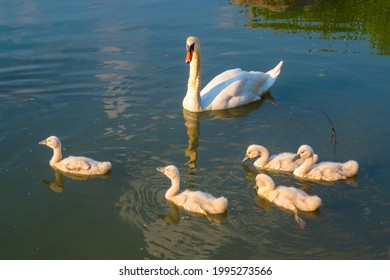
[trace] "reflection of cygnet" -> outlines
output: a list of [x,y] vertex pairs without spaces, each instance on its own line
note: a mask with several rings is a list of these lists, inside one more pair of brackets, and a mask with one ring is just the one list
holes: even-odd
[[228,201],[224,196],[217,198],[210,194],[205,192],[198,191],[194,191],[186,190],[178,194],[180,187],[180,176],[179,171],[175,165],[171,165],[164,167],[158,167],[157,171],[161,172],[167,176],[171,181],[172,185],[165,194],[165,198],[188,211],[196,213],[200,213],[206,216],[209,214],[221,214],[227,211]]
[[[265,147],[260,145],[252,144],[247,149],[246,154],[242,161],[243,162],[253,158],[260,157],[253,164],[256,168],[273,169],[271,170],[287,171],[292,172],[301,165],[304,161],[304,159],[292,161],[295,155],[296,154],[287,152],[282,153],[273,155],[269,157],[269,152]],[[314,164],[318,159],[318,155],[315,154],[313,158]]]
[[61,143],[59,139],[55,136],[51,136],[44,140],[40,141],[39,144],[48,146],[53,149],[53,156],[50,161],[49,164],[53,167],[65,173],[73,174],[78,175],[102,175],[110,172],[111,168],[111,162],[99,162],[94,160],[90,158],[79,156],[70,156],[66,158],[62,159]]
[[190,70],[186,95],[183,101],[183,108],[192,112],[197,112],[233,108],[247,104],[261,99],[261,94],[268,91],[275,81],[280,73],[284,61],[280,61],[278,65],[273,69],[265,73],[256,71],[247,72],[238,68],[225,71],[214,78],[201,90],[201,73],[200,50],[200,42],[198,38],[191,36],[187,38],[186,44],[187,52],[186,61],[190,66]]
[[308,145],[301,145],[294,159],[295,160],[305,159],[304,163],[294,170],[294,175],[299,177],[317,180],[334,181],[348,178],[356,175],[358,171],[358,164],[355,160],[350,160],[344,163],[334,162],[322,162],[313,165],[313,149]]
[[59,193],[63,191],[64,187],[64,181],[63,176],[61,172],[55,169],[54,168],[55,176],[55,180],[53,181],[47,180],[43,180],[43,183],[47,185],[52,191]]
[[317,196],[311,196],[307,194],[303,191],[299,189],[292,187],[279,186],[275,188],[274,182],[270,176],[263,174],[258,174],[256,177],[256,182],[257,194],[262,197],[279,206],[294,211],[295,219],[302,228],[305,226],[305,222],[298,216],[298,210],[307,211],[313,211],[320,207],[322,200]]

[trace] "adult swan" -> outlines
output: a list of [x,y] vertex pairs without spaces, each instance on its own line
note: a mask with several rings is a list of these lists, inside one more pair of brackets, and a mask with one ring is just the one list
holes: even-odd
[[201,90],[201,74],[200,51],[200,42],[197,37],[191,36],[187,38],[186,45],[187,53],[186,58],[186,62],[190,64],[190,69],[187,92],[183,102],[183,108],[192,112],[196,112],[234,108],[243,105],[259,100],[262,93],[268,91],[275,81],[279,74],[284,61],[282,61],[273,69],[265,73],[261,72],[253,71],[248,72],[244,71],[239,68],[228,70],[218,75],[213,79]]

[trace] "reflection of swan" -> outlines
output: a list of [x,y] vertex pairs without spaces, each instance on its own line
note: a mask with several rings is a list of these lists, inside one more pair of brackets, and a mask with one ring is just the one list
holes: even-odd
[[[164,222],[165,222],[171,225],[178,225],[180,221],[180,219],[179,210],[177,205],[170,201],[168,201],[168,203],[170,207],[170,213],[168,214],[160,214],[157,216],[164,220]],[[219,225],[221,224],[223,220],[227,218],[227,212],[224,212],[224,213],[212,215],[212,220],[214,224]],[[200,214],[192,213],[190,214],[194,215],[198,215]]]
[[188,112],[190,111],[183,110],[183,113],[185,121],[185,125],[187,129],[188,145],[187,149],[185,151],[185,156],[187,156],[190,158],[187,163],[187,164],[191,169],[196,168],[197,152],[198,145],[199,141],[200,129],[200,120],[199,122],[200,115],[196,113]]
[[63,173],[55,168],[53,168],[55,176],[55,177],[54,181],[47,180],[43,180],[43,183],[49,187],[52,191],[59,193],[63,191],[65,183],[63,175],[64,176],[74,180],[85,180],[95,178],[107,178],[111,175],[108,173],[101,175],[88,175],[90,176],[82,175],[78,175],[66,173]]
[[334,162],[321,162],[317,164],[313,165],[313,149],[308,145],[301,145],[294,159],[295,160],[302,158],[306,160],[304,162],[301,166],[294,170],[294,175],[299,177],[317,180],[334,181],[345,179],[356,175],[358,171],[358,164],[355,160],[350,160],[344,163]]
[[[287,171],[292,172],[301,165],[305,161],[303,159],[292,161],[296,154],[287,152],[282,153],[273,155],[269,157],[269,152],[265,147],[260,145],[253,144],[248,147],[246,153],[242,161],[243,162],[253,158],[259,157],[253,164],[256,168],[273,169],[271,170]],[[318,160],[318,156],[316,153],[313,157],[314,164]]]
[[183,108],[189,111],[196,112],[225,109],[232,108],[247,104],[261,99],[261,94],[268,91],[275,81],[280,72],[283,62],[282,61],[273,69],[266,73],[253,71],[247,72],[238,68],[225,71],[217,76],[206,85],[201,92],[201,82],[200,46],[199,39],[190,35],[186,40],[187,53],[186,62],[190,64],[190,71],[186,96],[183,101]]
[[297,0],[282,1],[278,0],[233,0],[232,2],[233,4],[247,7],[249,12],[255,8],[261,8],[262,10],[267,9],[271,11],[276,13],[283,12],[290,9],[299,10],[309,10],[322,1],[316,0],[307,0],[303,1]]
[[180,216],[178,211],[178,207],[173,203],[168,201],[170,208],[170,215],[164,214],[157,215],[164,220],[164,222],[168,223],[172,225],[178,225],[178,224],[180,220]]
[[210,214],[220,214],[226,212],[228,204],[228,201],[224,196],[217,198],[206,192],[185,190],[179,194],[178,193],[180,186],[180,174],[178,168],[170,164],[169,166],[157,168],[157,171],[161,172],[168,177],[171,181],[171,186],[165,194],[165,198],[188,211],[202,214],[206,216]]
[[83,175],[100,175],[105,174],[111,171],[111,162],[99,162],[94,160],[90,158],[78,156],[70,156],[66,158],[62,159],[61,143],[59,139],[55,136],[51,136],[44,140],[40,141],[39,144],[48,146],[53,149],[53,155],[49,163],[53,167],[59,170],[68,174]]
[[263,174],[258,174],[256,177],[256,182],[257,194],[262,197],[263,197],[279,206],[290,210],[294,212],[296,222],[303,228],[305,226],[305,222],[300,218],[298,214],[298,210],[307,211],[313,211],[319,208],[321,204],[321,199],[317,196],[310,196],[303,191],[299,189],[292,187],[279,186],[275,188],[275,184],[271,177],[267,175]]
[[242,117],[247,115],[254,110],[258,109],[266,100],[270,100],[273,104],[277,104],[269,91],[262,96],[261,100],[242,106],[228,110],[222,110],[206,112],[197,113],[188,111],[183,108],[183,116],[185,120],[185,125],[187,129],[188,145],[187,149],[185,151],[185,156],[190,158],[186,164],[192,169],[196,167],[197,155],[197,151],[199,142],[200,134],[200,119],[207,116],[216,119],[232,119]]
[[44,185],[45,183],[49,188],[55,192],[59,193],[63,191],[64,185],[64,181],[62,173],[55,169],[54,168],[55,176],[55,181],[43,180]]

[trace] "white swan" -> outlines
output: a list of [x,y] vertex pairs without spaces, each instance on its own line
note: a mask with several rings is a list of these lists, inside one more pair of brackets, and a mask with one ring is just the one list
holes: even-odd
[[221,214],[227,211],[228,201],[224,196],[217,198],[210,194],[205,192],[198,191],[194,191],[186,190],[178,194],[180,187],[180,176],[179,171],[175,165],[169,165],[165,167],[158,167],[156,170],[166,175],[171,181],[171,187],[166,191],[165,198],[178,206],[183,207],[185,210],[196,213],[200,213],[206,216],[209,214]]
[[39,144],[48,146],[53,149],[53,155],[49,163],[53,167],[59,170],[69,174],[82,175],[102,175],[110,172],[111,168],[111,162],[99,162],[94,160],[90,158],[79,156],[70,156],[66,158],[62,159],[62,150],[61,143],[58,137],[54,136],[51,136],[46,139],[39,142]]
[[190,70],[186,95],[183,101],[183,108],[189,111],[196,112],[225,109],[232,108],[247,104],[261,99],[261,94],[269,90],[280,73],[284,61],[280,61],[278,65],[273,69],[265,73],[252,71],[248,72],[240,69],[239,68],[228,70],[218,75],[213,79],[201,90],[201,74],[200,51],[200,42],[197,37],[191,36],[187,38],[186,45],[187,52],[186,61],[190,66]]
[[344,163],[334,162],[321,162],[313,165],[312,161],[313,153],[313,149],[308,145],[301,145],[294,159],[295,160],[302,159],[306,160],[298,168],[294,170],[293,174],[299,177],[317,180],[331,181],[335,181],[345,179],[356,175],[358,171],[358,164],[355,160],[350,160]]
[[[275,170],[292,172],[301,165],[304,161],[304,159],[292,161],[296,154],[287,152],[282,153],[269,156],[269,152],[265,147],[260,145],[253,144],[248,147],[246,153],[242,161],[243,162],[253,158],[259,157],[253,164],[256,168],[263,169],[270,169]],[[318,160],[318,156],[316,153],[313,158],[314,163]]]
[[262,197],[279,206],[290,210],[294,212],[295,219],[302,228],[306,225],[303,219],[299,217],[298,210],[305,211],[313,211],[317,209],[321,206],[322,200],[317,196],[311,196],[299,189],[292,187],[279,186],[275,188],[275,184],[271,177],[265,174],[258,174],[256,177],[256,182],[257,194]]

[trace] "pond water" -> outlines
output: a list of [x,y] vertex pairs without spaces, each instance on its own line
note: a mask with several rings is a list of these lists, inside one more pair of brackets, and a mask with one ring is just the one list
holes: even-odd
[[[388,0],[376,1],[224,1],[109,1],[75,0],[63,1],[31,0],[11,1],[5,0],[0,11],[0,142],[1,146],[0,185],[0,259],[390,259],[390,216],[389,126],[390,9]],[[322,198],[323,204],[318,212],[299,213],[306,222],[304,230],[298,226],[291,212],[285,211],[256,196],[254,189],[256,171],[251,162],[241,163],[247,146],[253,143],[264,145],[273,153],[285,151],[295,152],[301,144],[310,144],[322,160],[341,161],[352,159],[359,161],[359,173],[354,179],[328,184],[300,180],[289,174],[266,172],[279,184],[294,186]],[[185,39],[190,35],[199,36],[202,46],[203,85],[223,70],[239,67],[248,70],[268,71],[283,59],[284,68],[266,99],[234,110],[195,114],[182,111],[182,100],[185,95],[189,70],[185,60]],[[166,202],[164,195],[171,182],[155,168],[175,164],[180,169],[183,188],[198,189],[229,198],[227,215],[219,217],[221,225],[216,226],[203,217],[190,214]],[[62,141],[64,155],[82,155],[113,162],[113,172],[104,178],[77,180],[54,171],[48,164],[53,151],[37,143],[51,135],[57,135]],[[331,143],[332,130],[326,115],[330,118],[337,133],[337,145]]]

